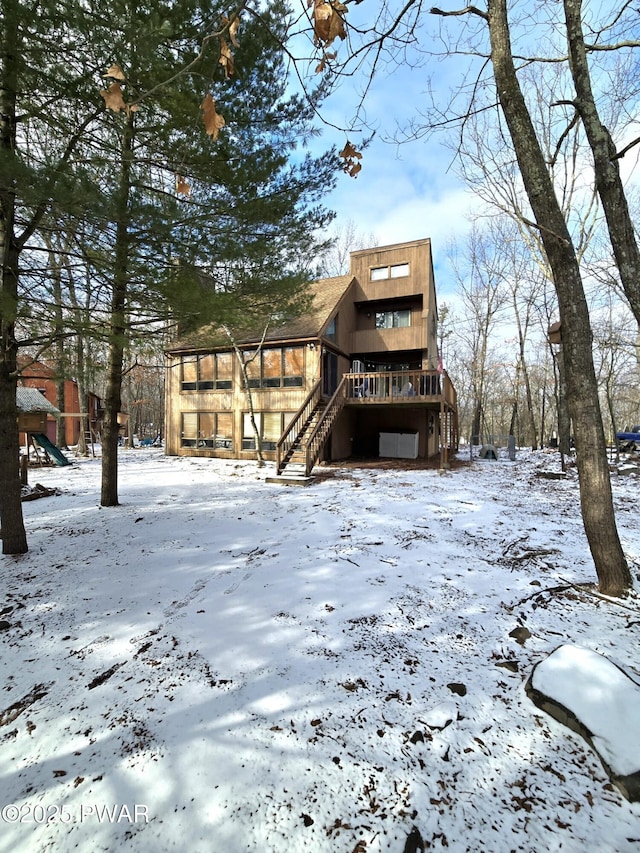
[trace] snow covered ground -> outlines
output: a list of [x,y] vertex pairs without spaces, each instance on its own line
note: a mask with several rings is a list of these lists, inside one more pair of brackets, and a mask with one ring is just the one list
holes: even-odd
[[[575,471],[565,480],[542,479],[538,472],[559,467],[557,455],[519,452],[517,460],[477,461],[442,475],[434,470],[330,468],[308,489],[269,485],[255,463],[167,457],[158,448],[120,451],[120,508],[99,508],[100,461],[87,459],[70,468],[30,469],[30,482],[58,488],[61,494],[24,503],[30,551],[22,557],[3,557],[0,601],[2,698],[0,715],[0,852],[187,851],[191,853],[337,853],[410,850],[416,828],[429,851],[637,851],[640,847],[640,804],[629,804],[609,781],[600,762],[583,740],[535,707],[523,690],[533,666],[564,642],[604,654],[639,676],[640,596],[609,602],[576,585],[596,580],[580,521]],[[620,533],[635,575],[640,574],[639,476],[613,478]]]

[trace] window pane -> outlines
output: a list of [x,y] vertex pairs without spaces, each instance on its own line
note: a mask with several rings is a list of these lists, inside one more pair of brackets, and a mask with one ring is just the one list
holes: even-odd
[[336,339],[336,318],[333,318],[330,322],[324,335],[329,339],[334,340]]
[[294,377],[285,377],[283,381],[284,387],[302,387],[303,383],[303,376],[296,376]]
[[183,413],[182,417],[183,419],[183,428],[182,432],[184,437],[193,438],[197,436],[197,413]]
[[216,377],[219,380],[232,380],[233,361],[233,357],[232,353],[222,353],[216,355],[216,368],[217,372]]
[[411,310],[407,309],[394,312],[393,319],[393,327],[406,327],[410,326],[410,311]]
[[199,380],[202,382],[212,382],[214,378],[214,358],[213,354],[208,354],[199,357]]
[[282,369],[282,349],[268,349],[263,352],[263,376],[266,378],[280,377]]
[[201,413],[199,417],[199,446],[203,440],[206,446],[213,446],[213,441],[215,434],[215,415],[212,413]]
[[249,378],[260,378],[260,361],[259,354],[251,361],[248,360],[255,355],[255,352],[245,352],[244,355],[247,374]]
[[409,265],[408,263],[392,265],[390,269],[391,278],[395,278],[407,276],[409,275]]
[[[251,421],[250,413],[247,412],[243,414],[243,437],[253,436],[253,427]],[[258,429],[260,426],[260,414],[256,412],[254,416]]]
[[282,432],[281,427],[282,418],[280,413],[266,412],[262,414],[263,422],[263,440],[268,441],[277,442]]
[[282,431],[281,427],[282,421],[281,413],[263,413],[263,450],[275,450],[277,442],[280,437]]
[[217,416],[217,430],[215,440],[215,448],[233,450],[233,421],[231,413],[219,413]]
[[373,268],[371,270],[370,277],[372,281],[387,279],[389,276],[389,270],[387,266],[383,266],[385,267]]
[[284,351],[284,376],[303,376],[303,363],[304,357],[302,348],[298,347],[296,348],[286,348]]
[[393,316],[391,312],[379,312],[375,314],[376,326],[377,329],[387,328],[391,328],[393,324]]
[[182,429],[181,446],[186,447],[192,447],[196,445],[197,435],[197,414],[193,413],[183,413],[182,418]]
[[[243,413],[243,425],[242,450],[255,449],[255,441],[253,428],[251,422],[249,413]],[[260,415],[256,413],[255,417],[258,428],[260,428]]]
[[196,388],[197,376],[197,360],[195,356],[182,358],[182,385],[185,390],[191,390]]

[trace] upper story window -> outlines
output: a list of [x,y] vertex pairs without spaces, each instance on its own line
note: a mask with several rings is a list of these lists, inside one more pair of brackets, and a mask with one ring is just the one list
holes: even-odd
[[410,309],[401,309],[403,310],[380,312],[376,312],[375,319],[375,323],[376,329],[382,329],[408,327],[411,325],[411,313]]
[[409,275],[409,263],[404,263],[402,264],[392,265],[390,268],[390,278],[395,278],[404,277]]
[[184,356],[181,363],[181,390],[186,391],[225,390],[232,388],[233,361],[233,354],[229,352],[216,354],[210,353],[202,355]]
[[337,327],[336,316],[330,322],[327,328],[325,333],[325,337],[330,340],[335,342],[336,338],[337,331]]
[[256,358],[246,364],[250,388],[295,387],[302,387],[304,378],[304,351],[302,347],[289,347],[285,348],[272,348],[261,351]]
[[404,277],[409,275],[409,264],[407,263],[393,265],[373,268],[370,271],[370,277],[371,281],[385,280],[391,278],[397,278]]

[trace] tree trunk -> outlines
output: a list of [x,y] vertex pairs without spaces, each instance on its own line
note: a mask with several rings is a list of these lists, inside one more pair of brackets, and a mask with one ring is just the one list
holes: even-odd
[[480,445],[480,438],[482,427],[482,400],[476,397],[473,407],[473,413],[471,431],[471,443],[475,446]]
[[3,74],[0,80],[0,157],[4,160],[3,178],[0,182],[0,428],[0,468],[3,473],[0,491],[0,516],[3,554],[25,554],[28,549],[22,511],[16,398],[17,376],[17,346],[15,331],[18,297],[18,268],[19,252],[14,232],[15,210],[15,180],[11,177],[16,171],[9,165],[15,160],[16,142],[16,103],[20,49],[18,30],[18,4],[14,2],[2,3],[3,21],[0,68]]
[[570,67],[577,95],[575,104],[583,124],[593,156],[596,187],[601,201],[622,286],[636,321],[640,327],[640,254],[617,160],[613,158],[617,152],[608,129],[601,123],[592,90],[582,27],[582,0],[564,0]]
[[[8,322],[2,317],[2,357],[0,361],[0,463],[3,473],[0,491],[0,515],[2,542],[2,553],[14,555],[26,553],[28,549],[22,509],[19,463],[20,453],[16,400],[17,370],[16,359],[17,349],[15,342],[13,323]],[[7,280],[11,278],[9,271],[3,268],[3,279],[2,294],[5,299],[8,293]]]
[[240,366],[250,419],[256,445],[256,456],[258,467],[264,467],[265,463],[262,451],[262,437],[256,422],[252,391],[250,385],[247,370],[247,365],[254,359],[259,357],[268,329],[268,323],[264,329],[261,341],[252,358],[246,361],[244,352],[240,350],[232,331],[227,327],[223,327],[224,330],[231,343]]
[[571,419],[568,407],[567,392],[566,371],[564,353],[561,345],[555,357],[557,369],[557,392],[556,403],[558,423],[558,443],[559,449],[562,459],[562,468],[565,469],[564,458],[570,456],[571,452]]
[[[75,315],[78,319],[75,335],[75,344],[73,352],[74,371],[77,385],[80,413],[89,413],[85,363],[85,348],[84,325],[81,319],[84,313],[78,301],[73,275],[73,271],[67,268],[67,278],[69,299]],[[79,431],[76,449],[76,456],[81,457],[88,457],[87,434],[91,429],[90,417],[80,417],[79,426]],[[93,451],[93,439],[91,435],[91,442]]]
[[125,120],[121,148],[120,181],[117,210],[115,257],[110,319],[109,347],[104,425],[102,443],[102,469],[101,506],[118,506],[118,446],[119,432],[118,415],[121,409],[121,398],[124,352],[126,340],[126,306],[130,235],[129,230],[129,211],[135,114],[131,113]]
[[574,247],[554,190],[517,77],[513,61],[505,0],[488,0],[488,20],[491,44],[491,56],[498,96],[515,151],[523,181],[541,236],[553,277],[559,304],[566,372],[568,406],[574,427],[583,522],[598,577],[601,593],[618,596],[632,586],[631,574],[623,553],[616,527],[603,428],[592,356],[592,336],[588,309]]

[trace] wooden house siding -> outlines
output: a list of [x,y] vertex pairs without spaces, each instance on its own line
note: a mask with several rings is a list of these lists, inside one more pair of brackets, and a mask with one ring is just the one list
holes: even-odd
[[[237,458],[254,458],[255,450],[242,450],[244,416],[249,410],[247,395],[244,387],[241,368],[235,353],[231,353],[233,357],[232,389],[225,390],[186,391],[182,389],[182,360],[190,354],[169,354],[166,389],[166,410],[167,416],[165,442],[167,455],[194,455],[223,456]],[[292,387],[253,388],[251,392],[254,412],[280,413],[293,415],[299,408],[319,374],[320,345],[315,344],[300,346],[303,353],[303,373],[301,385]],[[199,447],[183,446],[182,426],[183,414],[211,413],[216,414],[232,413],[233,447],[217,448],[204,444]],[[278,350],[283,348],[264,345],[266,350]]]
[[[253,409],[266,441],[263,450],[265,458],[276,458],[273,437],[277,428],[285,431],[319,383],[323,398],[330,398],[344,377],[363,370],[362,380],[389,393],[355,396],[353,380],[340,411],[334,419],[323,454],[329,459],[378,454],[378,434],[388,431],[418,433],[418,456],[425,457],[439,452],[443,411],[455,418],[455,400],[447,399],[448,378],[442,387],[437,373],[437,309],[430,240],[352,252],[350,275],[321,281],[313,285],[314,307],[309,315],[271,332],[263,345],[262,372],[254,366],[249,368]],[[233,354],[232,387],[214,388],[216,377],[211,375],[211,356],[231,353],[213,329],[176,344],[167,352],[166,413],[166,454],[256,458],[248,428],[248,402],[237,357]],[[302,376],[278,376],[278,352],[288,348],[301,348]],[[193,363],[199,356],[209,372],[203,381],[194,376]],[[406,383],[420,393],[400,397],[400,388]],[[433,376],[433,392],[425,392],[424,381],[429,371]],[[183,363],[190,360],[189,382],[183,382]],[[239,344],[248,353],[256,344],[250,339]]]

